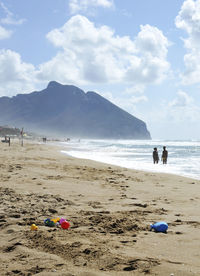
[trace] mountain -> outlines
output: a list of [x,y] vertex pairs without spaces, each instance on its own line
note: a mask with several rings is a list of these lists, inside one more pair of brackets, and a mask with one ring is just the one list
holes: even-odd
[[101,96],[94,92],[90,91],[86,93],[77,87],[70,85],[63,85],[53,81],[48,84],[46,89],[28,94],[19,94],[11,98],[7,97],[0,97],[0,125],[8,124],[18,127],[24,127],[26,130],[38,132],[45,134],[67,135],[67,137],[85,138],[130,139],[151,139],[150,134],[147,129],[145,123],[110,102]]

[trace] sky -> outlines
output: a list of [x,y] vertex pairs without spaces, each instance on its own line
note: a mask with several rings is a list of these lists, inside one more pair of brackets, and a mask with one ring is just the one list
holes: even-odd
[[0,0],[0,96],[13,96],[20,93],[28,93],[45,89],[49,82],[54,80],[62,84],[77,86],[85,91],[94,91],[146,123],[153,139],[200,139],[200,0],[139,0],[37,0]]

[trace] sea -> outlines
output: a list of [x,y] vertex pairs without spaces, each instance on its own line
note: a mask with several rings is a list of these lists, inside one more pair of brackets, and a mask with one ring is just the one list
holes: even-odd
[[[186,141],[172,140],[87,140],[89,139],[77,140],[76,139],[65,142],[59,142],[62,153],[78,158],[88,159],[119,166],[126,168],[135,169],[150,172],[157,172],[174,174],[189,177],[195,179],[200,179],[200,140],[191,141],[191,140]],[[162,164],[161,157],[163,146],[165,146],[168,151],[168,164]],[[153,160],[152,155],[154,147],[157,147],[160,159],[159,164],[153,164]]]

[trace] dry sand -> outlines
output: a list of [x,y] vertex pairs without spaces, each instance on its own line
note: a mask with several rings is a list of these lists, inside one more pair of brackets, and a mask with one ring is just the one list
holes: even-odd
[[[200,181],[168,174],[147,173],[123,168],[86,160],[72,158],[60,153],[60,148],[55,146],[25,142],[22,148],[18,142],[12,143],[10,147],[4,143],[0,143],[0,275],[42,275],[84,276],[111,275],[170,275],[200,275],[200,220],[199,216],[200,198]],[[70,221],[72,227],[68,230],[46,227],[43,222],[45,218],[55,218],[64,217]],[[170,225],[167,234],[149,231],[149,224],[157,221],[166,221]],[[30,226],[33,222],[39,226],[39,231],[31,231]]]

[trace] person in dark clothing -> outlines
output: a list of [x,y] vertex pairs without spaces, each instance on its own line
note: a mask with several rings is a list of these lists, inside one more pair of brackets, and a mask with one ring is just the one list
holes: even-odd
[[166,149],[165,145],[163,148],[162,157],[163,164],[167,164],[168,152]]
[[154,164],[157,163],[158,163],[159,159],[159,157],[157,149],[158,148],[154,148],[153,155],[153,160]]

